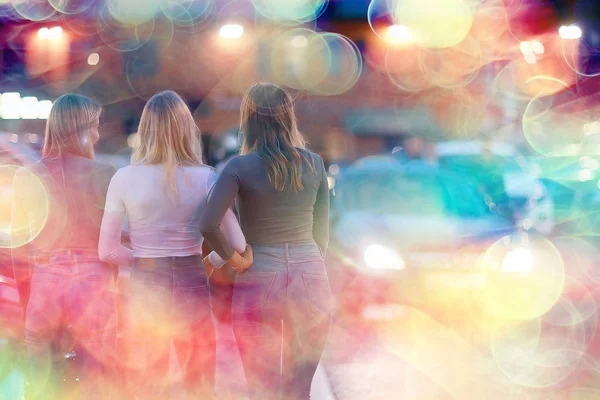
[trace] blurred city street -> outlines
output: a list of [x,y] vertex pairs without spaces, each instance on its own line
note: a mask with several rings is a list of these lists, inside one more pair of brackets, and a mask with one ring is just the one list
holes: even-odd
[[[0,400],[40,400],[28,392],[37,384],[28,366],[26,314],[34,302],[39,323],[50,321],[55,333],[36,338],[52,345],[50,376],[58,379],[57,389],[75,393],[85,385],[82,344],[76,342],[70,311],[57,316],[44,308],[63,287],[53,275],[33,285],[34,270],[51,262],[54,251],[78,252],[56,245],[61,239],[76,241],[90,232],[94,259],[100,263],[99,238],[110,181],[140,162],[135,151],[159,144],[176,147],[168,134],[193,137],[178,150],[197,158],[192,162],[178,160],[177,168],[210,166],[205,198],[190,190],[183,197],[207,205],[215,180],[249,152],[249,128],[244,123],[248,89],[262,82],[289,93],[288,124],[277,121],[284,114],[256,105],[253,113],[277,120],[273,129],[262,127],[261,133],[275,135],[271,145],[284,152],[279,135],[296,134],[322,164],[317,193],[329,202],[327,246],[320,246],[308,264],[325,261],[327,275],[302,272],[298,292],[311,322],[333,320],[328,341],[312,383],[312,400],[600,400],[600,0],[0,0]],[[245,274],[228,265],[209,278],[210,269],[190,269],[205,281],[182,289],[185,317],[209,316],[209,295],[217,328],[216,395],[221,400],[250,400],[248,386],[232,328],[232,287],[249,287],[256,292],[255,306],[242,315],[269,309],[275,277],[294,272],[287,248],[304,242],[274,243],[285,246],[287,271],[248,271],[255,281],[240,283]],[[184,219],[185,228],[167,230],[172,220],[137,225],[138,240],[151,227],[188,236],[199,242],[174,255],[139,257],[150,246],[133,246],[136,221],[125,204],[128,199],[155,216],[163,215],[144,200],[169,186],[156,177],[133,194],[116,196],[115,209],[123,214],[122,233],[112,238],[137,260],[151,258],[166,260],[205,256],[213,250],[200,226],[200,212]],[[118,369],[117,385],[127,386],[133,368],[126,347],[125,310],[135,294],[129,285],[132,265],[113,260],[105,262],[115,319],[106,323],[119,345],[101,363]],[[80,157],[112,171],[109,179],[73,164],[55,174],[39,173],[42,163],[64,159],[50,155],[51,125],[62,125],[90,153]],[[142,114],[155,94],[173,90],[189,122],[145,131],[160,140],[143,139]],[[83,127],[71,120],[49,121],[59,98],[70,92],[89,99],[97,114]],[[170,336],[168,391],[171,400],[186,400],[184,372],[186,361],[176,356],[174,336]],[[70,236],[61,224],[75,203],[99,220]],[[231,193],[236,219],[244,221],[240,198],[257,189],[230,172],[238,186]],[[299,223],[317,245],[317,199],[310,200],[311,217]],[[92,189],[53,192],[44,177]],[[285,377],[284,317],[276,321],[281,340],[279,379]],[[161,321],[147,331],[172,334],[179,326]],[[177,246],[180,242],[161,232],[154,245]],[[289,232],[277,217],[270,215],[259,222]],[[189,291],[203,289],[203,304],[190,305]],[[143,301],[138,317],[157,314],[154,305]],[[84,316],[102,314],[87,310],[88,301],[72,301]],[[301,140],[290,140],[289,151],[304,151]],[[294,164],[295,157],[274,157],[285,166]],[[31,244],[41,240],[51,249],[44,253]],[[132,174],[123,194],[143,176]],[[273,155],[266,150],[258,158],[262,163]],[[273,204],[293,207],[294,201],[277,201]],[[85,280],[96,289],[98,276]],[[57,198],[64,200],[63,208],[52,206]],[[55,400],[78,400],[77,394]],[[254,207],[269,203],[261,196]],[[65,170],[78,178],[68,181]]]

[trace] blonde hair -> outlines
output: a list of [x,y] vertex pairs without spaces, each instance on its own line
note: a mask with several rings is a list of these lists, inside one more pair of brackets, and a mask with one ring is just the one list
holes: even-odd
[[291,95],[277,85],[262,83],[255,85],[248,90],[243,99],[241,107],[240,128],[243,136],[241,154],[247,154],[255,151],[265,162],[269,180],[278,191],[282,191],[289,182],[293,190],[297,192],[303,190],[302,177],[302,171],[305,160],[314,172],[314,167],[298,149],[305,149],[305,141],[298,130]]
[[84,96],[73,94],[66,94],[59,97],[54,103],[51,109],[46,125],[44,142],[42,153],[42,158],[59,158],[65,153],[69,153],[88,158],[93,160],[94,156],[93,142],[90,136],[89,132],[94,122],[99,119],[102,112],[102,107],[89,98]]
[[166,168],[165,175],[165,196],[168,188],[177,202],[178,195],[175,172],[178,167],[189,165],[203,165],[202,156],[202,143],[200,139],[200,132],[188,107],[181,97],[173,91],[164,91],[154,95],[146,104],[143,111],[138,129],[139,145],[135,148],[131,160],[133,164],[164,164]]

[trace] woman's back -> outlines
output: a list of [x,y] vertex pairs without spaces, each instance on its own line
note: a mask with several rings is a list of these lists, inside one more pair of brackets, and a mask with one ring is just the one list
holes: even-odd
[[[36,207],[48,207],[47,219],[43,228],[38,235],[30,244],[30,250],[36,253],[50,253],[55,251],[68,250],[86,251],[92,254],[96,253],[106,194],[108,185],[116,170],[115,166],[72,155],[67,155],[58,159],[44,159],[32,167],[29,171],[25,169],[19,171],[15,177],[15,182],[17,186],[23,176],[23,184],[27,184],[31,175],[36,176],[43,185],[46,191],[46,199],[41,198],[37,199]],[[22,199],[17,205],[29,205],[33,199]],[[30,196],[29,189],[23,188],[24,196]]]
[[175,200],[171,193],[163,190],[164,165],[132,165],[119,170],[113,179],[109,193],[112,212],[121,205],[128,218],[130,238],[134,257],[147,258],[201,254],[202,238],[199,232],[200,217],[210,188],[217,176],[208,166],[189,166],[177,168],[175,175],[178,196]]
[[[299,150],[305,159],[301,176],[303,187],[301,191],[295,192],[289,183],[279,192],[270,181],[263,161],[256,152],[233,158],[223,171],[213,194],[212,204],[230,204],[232,198],[238,195],[238,204],[241,226],[247,241],[253,245],[286,244],[301,244],[315,241],[323,251],[326,247],[328,228],[327,214],[328,196],[327,177],[323,162],[319,156],[306,150]],[[211,210],[205,217],[203,230],[210,245],[220,254],[229,252],[220,245],[218,223]],[[215,216],[221,215],[218,211]]]

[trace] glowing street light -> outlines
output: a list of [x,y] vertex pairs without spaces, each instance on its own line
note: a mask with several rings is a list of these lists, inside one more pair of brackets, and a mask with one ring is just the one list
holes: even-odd
[[533,50],[532,45],[530,41],[524,41],[520,43],[520,51],[525,55],[534,53],[533,52]]
[[43,100],[38,102],[38,119],[48,119],[51,110],[54,103],[50,100]]
[[567,26],[561,26],[559,29],[559,33],[560,37],[564,39],[573,40],[581,38],[582,34],[582,32],[581,28],[575,25],[571,25]]
[[98,53],[93,53],[89,55],[87,61],[89,65],[94,66],[98,64],[100,60],[100,57]]
[[534,40],[530,42],[533,53],[537,55],[541,55],[544,54],[545,50],[544,45],[540,42],[536,40]]
[[404,43],[413,41],[413,36],[411,32],[407,26],[395,24],[388,27],[386,34],[387,40],[392,43]]
[[14,92],[8,92],[1,95],[1,107],[2,115],[0,115],[3,119],[21,119],[21,97],[20,93]]
[[537,40],[534,40],[530,41],[524,41],[520,43],[520,50],[523,55],[531,54],[542,55],[544,54],[545,50],[544,45],[540,42]]
[[55,40],[60,39],[63,33],[63,29],[61,27],[57,26],[58,27],[46,28],[48,27],[41,28],[38,32],[38,36],[40,39],[49,40]]
[[20,115],[21,119],[37,119],[39,114],[38,106],[39,102],[37,97],[28,96],[22,98],[20,104]]
[[38,37],[41,39],[48,39],[50,35],[49,28],[45,27],[43,28],[41,28],[38,32]]
[[219,32],[219,36],[226,39],[237,39],[239,38],[243,35],[244,31],[244,27],[238,24],[228,24],[221,27]]
[[54,27],[49,30],[50,36],[49,38],[52,39],[58,39],[62,36],[63,32],[63,29],[60,27]]
[[538,59],[542,58],[545,51],[544,46],[542,43],[536,40],[526,41],[521,42],[519,47],[521,52],[524,56],[525,62],[529,64],[536,64]]

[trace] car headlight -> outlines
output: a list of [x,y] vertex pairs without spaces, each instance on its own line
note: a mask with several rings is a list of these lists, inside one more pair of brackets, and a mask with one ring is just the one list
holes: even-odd
[[524,274],[529,272],[533,269],[534,263],[534,257],[532,252],[528,249],[524,247],[519,247],[519,248],[512,250],[507,254],[502,263],[502,271],[507,272],[519,273]]
[[401,270],[405,268],[406,264],[402,256],[396,251],[387,247],[378,244],[374,244],[366,248],[364,255],[364,260],[367,267],[373,269]]

